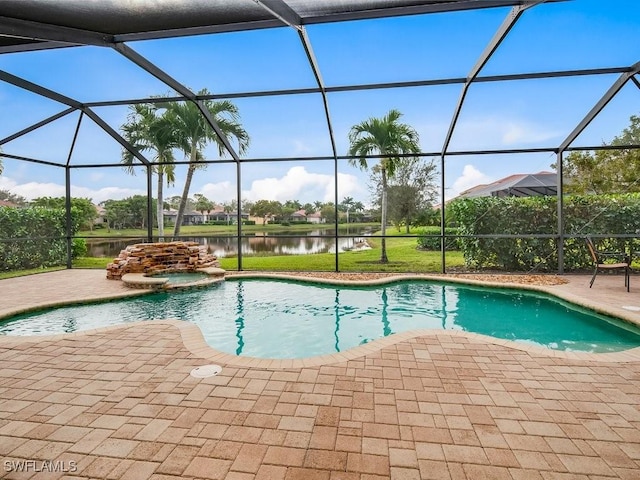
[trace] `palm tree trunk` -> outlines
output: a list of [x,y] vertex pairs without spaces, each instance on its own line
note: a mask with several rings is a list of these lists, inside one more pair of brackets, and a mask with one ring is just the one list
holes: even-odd
[[190,186],[196,167],[196,163],[195,163],[197,155],[196,145],[193,143],[191,150],[190,161],[182,195],[176,219],[176,223],[174,227],[174,231],[173,235],[175,241],[179,235],[181,226],[181,225],[188,200]]
[[386,169],[382,167],[381,172],[382,179],[381,212],[381,233],[382,237],[381,242],[381,254],[380,263],[388,263],[388,259],[386,249],[386,238],[387,206],[387,180]]
[[157,214],[158,236],[159,236],[158,241],[164,241],[164,229],[163,206],[163,184],[164,176],[162,170],[163,166],[158,166],[158,172],[157,195]]

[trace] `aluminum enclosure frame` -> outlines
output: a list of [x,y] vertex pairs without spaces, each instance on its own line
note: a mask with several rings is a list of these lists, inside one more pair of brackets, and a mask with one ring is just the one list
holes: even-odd
[[[88,13],[77,8],[84,0],[68,0],[57,2],[42,0],[6,0],[0,7],[0,54],[92,45],[111,49],[156,78],[180,95],[175,97],[159,99],[140,98],[101,102],[83,103],[4,71],[0,71],[0,80],[59,103],[65,108],[58,113],[31,125],[0,140],[0,146],[78,110],[80,116],[66,164],[2,153],[3,157],[64,168],[68,218],[70,210],[70,172],[72,168],[115,167],[121,164],[89,165],[71,165],[70,161],[82,118],[87,116],[137,159],[146,170],[148,207],[147,240],[152,241],[152,207],[151,162],[98,115],[92,108],[159,101],[190,101],[194,103],[216,134],[236,165],[237,198],[241,199],[241,164],[257,161],[332,160],[334,164],[334,204],[338,206],[338,161],[350,158],[338,155],[328,97],[328,93],[435,85],[462,84],[461,92],[440,152],[421,152],[421,157],[439,157],[441,169],[441,205],[445,206],[445,159],[450,156],[508,153],[526,153],[534,150],[554,153],[557,157],[558,195],[558,249],[559,273],[563,273],[564,224],[562,159],[565,152],[573,150],[595,150],[602,146],[571,146],[577,137],[629,81],[639,87],[640,62],[627,66],[593,69],[553,71],[482,77],[481,71],[525,11],[541,4],[565,0],[466,0],[392,1],[372,0],[367,2],[280,0],[228,1],[226,10],[205,0],[115,1],[108,3],[118,6],[105,17],[101,31],[95,28]],[[466,77],[332,87],[326,86],[305,27],[312,24],[501,7],[512,8]],[[609,89],[560,145],[537,149],[449,151],[449,145],[471,84],[475,83],[608,74],[620,74]],[[244,92],[236,94],[199,96],[129,46],[127,42],[200,34],[278,27],[287,26],[296,31],[317,84],[316,88]],[[321,95],[332,152],[332,157],[252,159],[241,159],[202,102],[208,99],[293,95],[301,93],[317,93]],[[127,12],[125,5],[151,9],[151,18],[140,22],[146,30],[141,31],[136,24],[120,26],[117,19]],[[441,249],[442,273],[446,272],[446,239],[443,207],[441,211]],[[172,6],[190,4],[192,8],[183,17],[170,20]],[[238,269],[242,271],[242,224],[238,208]],[[69,217],[67,224],[68,268],[71,268],[71,230]],[[335,252],[335,270],[339,271],[339,253]],[[156,10],[152,3],[164,8],[165,12]],[[336,214],[336,243],[338,239],[338,219]],[[50,24],[43,18],[54,19]],[[205,163],[221,163],[217,160]]]

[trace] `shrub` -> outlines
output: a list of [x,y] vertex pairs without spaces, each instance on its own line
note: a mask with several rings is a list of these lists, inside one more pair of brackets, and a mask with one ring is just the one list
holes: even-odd
[[242,224],[245,225],[255,225],[256,223],[256,221],[254,220],[243,220]]
[[88,251],[87,241],[83,238],[73,238],[72,241],[72,258],[85,257]]
[[[421,228],[418,238],[417,237],[418,248],[423,250],[436,251],[440,250],[441,246],[441,228],[438,226],[430,226]],[[446,241],[446,246],[447,250],[459,250],[459,243],[457,238],[448,238]],[[445,228],[445,235],[458,235],[458,228]]]
[[[459,242],[468,268],[494,268],[512,271],[527,271],[534,268],[539,271],[554,271],[558,269],[557,246],[557,197],[544,197],[482,197],[456,200],[447,207],[452,214],[452,220],[457,223],[461,235],[475,236],[482,235],[540,235],[540,238],[461,238]],[[595,195],[574,195],[564,197],[565,235],[578,237],[566,239],[564,245],[564,269],[569,270],[582,270],[591,268],[592,262],[584,243],[583,235],[596,235],[627,234],[640,231],[640,193],[629,194]],[[597,241],[600,247],[610,250],[621,250],[627,245],[628,239],[605,238]]]
[[0,207],[0,270],[4,271],[36,268],[62,265],[66,263],[66,229],[65,210],[39,207],[23,208]]

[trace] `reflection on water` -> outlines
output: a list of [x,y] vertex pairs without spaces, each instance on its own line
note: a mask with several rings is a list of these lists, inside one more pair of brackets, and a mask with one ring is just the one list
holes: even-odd
[[[320,253],[335,253],[335,231],[328,229],[319,229],[308,232],[292,235],[291,231],[273,232],[258,232],[253,235],[246,235],[242,237],[241,242],[243,255],[263,254],[284,255],[294,255]],[[146,242],[144,238],[131,238],[129,239],[87,239],[88,256],[95,257],[116,257],[123,249],[132,244]],[[180,237],[185,241],[193,241],[208,246],[208,250],[220,258],[237,255],[238,242],[236,236],[230,235],[219,235],[221,236],[198,237]],[[369,229],[362,228],[358,229],[350,227],[349,231],[340,229],[338,234],[351,236],[338,239],[338,248],[340,252],[362,247],[365,235],[370,234]]]

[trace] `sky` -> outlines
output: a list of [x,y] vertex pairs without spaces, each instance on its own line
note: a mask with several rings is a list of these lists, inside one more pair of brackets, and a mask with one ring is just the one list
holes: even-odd
[[[466,77],[510,9],[493,9],[312,25],[306,28],[326,86]],[[526,11],[481,71],[479,76],[627,66],[639,61],[640,2],[633,0],[575,0],[539,5]],[[471,84],[448,151],[558,147],[619,76],[615,74]],[[194,91],[204,88],[217,94],[317,87],[295,29],[283,28],[136,42],[128,45]],[[1,55],[1,69],[83,102],[175,95],[169,88],[109,48],[81,47]],[[403,112],[401,120],[417,130],[423,152],[441,152],[462,84],[423,87],[378,89],[327,94],[338,155],[347,155],[349,128],[367,118],[384,116],[392,107]],[[321,97],[318,93],[234,99],[251,141],[246,157],[252,159],[333,156]],[[243,200],[334,201],[334,161],[291,161],[283,162],[248,162],[242,165],[240,179]],[[531,154],[447,156],[444,174],[447,200],[467,189],[516,173],[533,173],[551,169],[555,154]],[[129,175],[120,167],[71,169],[72,196],[91,198],[95,203],[146,193],[145,174]],[[65,164],[80,116],[76,112],[4,145],[2,152]],[[0,187],[28,198],[65,195],[64,169],[4,158]],[[3,110],[0,139],[67,108],[61,104],[0,82],[0,104]],[[574,142],[574,146],[600,145],[618,135],[629,124],[629,116],[640,113],[640,89],[630,81]],[[120,162],[121,147],[88,118],[82,118],[70,165],[87,165]],[[220,204],[236,198],[236,164],[220,162],[197,171],[189,194],[201,193]],[[338,199],[349,197],[370,204],[369,174],[341,160],[338,164]],[[95,108],[96,113],[117,130],[127,121],[127,106]],[[165,196],[180,195],[187,168],[178,167],[175,184],[165,188]],[[215,146],[205,149],[206,159],[219,160]],[[433,157],[440,175],[440,157]],[[185,155],[176,151],[176,159],[183,160]]]

